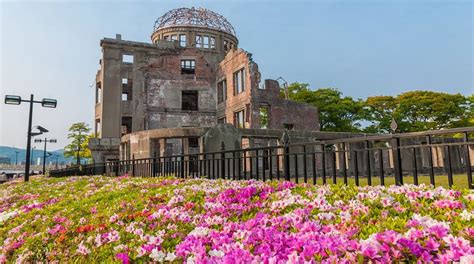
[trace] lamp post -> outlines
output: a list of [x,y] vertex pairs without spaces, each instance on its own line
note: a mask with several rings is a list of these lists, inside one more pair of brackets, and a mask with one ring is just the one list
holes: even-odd
[[282,80],[283,82],[285,97],[286,100],[290,99],[289,98],[288,83],[283,77],[280,77],[275,80],[279,81],[277,80]]
[[34,143],[40,143],[44,142],[43,159],[43,166],[42,171],[44,176],[45,175],[45,171],[46,159],[47,155],[46,157],[47,144],[48,142],[51,143],[57,143],[57,140],[55,139],[49,139],[49,141],[46,137],[43,141],[43,139],[35,139]]
[[29,103],[29,117],[28,121],[27,140],[26,158],[25,171],[25,176],[24,180],[29,182],[30,157],[31,141],[32,133],[31,131],[32,127],[33,105],[35,103],[40,103],[43,107],[52,108],[56,108],[57,104],[57,100],[45,98],[40,101],[35,101],[33,93],[30,96],[30,100],[22,100],[21,96],[13,95],[5,95],[5,104],[19,105],[23,102]]

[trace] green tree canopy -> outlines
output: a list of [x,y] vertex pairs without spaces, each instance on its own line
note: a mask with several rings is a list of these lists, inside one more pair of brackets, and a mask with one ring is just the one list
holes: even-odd
[[400,132],[410,132],[469,126],[473,125],[473,103],[471,99],[460,94],[452,94],[429,91],[411,91],[398,95],[397,97],[387,96],[381,96],[369,97],[364,103],[364,119],[371,123],[363,130],[367,132],[380,133],[386,133],[390,131],[390,123],[393,116],[398,123]]
[[[469,126],[474,126],[474,95],[467,96],[430,91],[409,91],[396,96],[377,96],[369,97],[365,100],[355,99],[344,95],[335,88],[327,88],[311,90],[309,84],[295,82],[288,86],[289,99],[313,105],[319,109],[320,127],[322,131],[353,132],[362,131],[370,133],[389,133],[392,117],[397,121],[400,132],[411,132]],[[281,96],[284,97],[284,91],[281,89]]]
[[92,136],[89,133],[91,129],[89,127],[86,123],[82,122],[78,123],[73,123],[69,129],[68,139],[72,141],[65,147],[64,154],[65,157],[74,157],[78,158],[78,160],[86,158],[91,158],[91,154],[89,149],[87,145],[88,143],[88,139]]
[[345,96],[339,91],[333,88],[326,88],[315,90],[311,90],[308,83],[296,83],[291,83],[288,87],[289,93],[289,99],[300,102],[306,103],[317,107],[319,111],[320,127],[322,131],[353,132],[359,131],[361,126],[360,121],[360,114],[362,109],[363,103],[361,100],[355,100],[351,97]]

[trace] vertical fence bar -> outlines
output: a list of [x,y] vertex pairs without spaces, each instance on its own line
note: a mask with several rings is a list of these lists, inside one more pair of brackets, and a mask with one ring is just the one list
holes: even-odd
[[273,157],[272,152],[273,152],[272,150],[274,149],[270,148],[268,154],[269,152],[269,175],[271,182],[273,179],[273,161],[272,163]]
[[413,147],[413,170],[414,184],[416,185],[420,184],[418,182],[418,174],[417,165],[416,156],[417,150],[416,152],[416,147]]
[[236,178],[235,172],[236,170],[236,162],[237,160],[236,155],[236,151],[233,151],[232,156],[233,156],[232,161],[232,179],[235,180]]
[[256,175],[256,179],[258,182],[259,178],[259,153],[258,149],[256,150],[255,151],[255,159]]
[[285,179],[286,181],[290,181],[290,168],[289,153],[289,149],[288,144],[285,143],[284,150],[284,161],[283,159],[284,165],[284,171]]
[[216,179],[215,170],[215,155],[216,154],[212,153],[212,160],[211,164],[212,168],[212,179]]
[[[321,146],[322,156],[321,161],[322,177],[324,179],[326,179],[326,157],[325,144],[322,144]],[[333,178],[333,182],[335,185],[335,178]]]
[[366,145],[367,153],[366,157],[367,169],[367,182],[370,187],[372,185],[371,172],[370,155],[370,142],[368,141],[366,141]]
[[247,159],[246,150],[244,150],[243,153],[243,164],[244,180],[247,180]]
[[464,136],[464,141],[466,144],[465,158],[466,174],[467,172],[468,187],[469,189],[473,189],[474,188],[472,180],[472,172],[470,154],[469,137],[469,133],[465,131]]
[[400,144],[400,140],[397,136],[396,138],[392,140],[392,148],[394,155],[393,154],[394,163],[395,181],[396,185],[403,185],[403,177],[402,162]]
[[306,158],[307,160],[307,155],[306,146],[303,146],[303,165],[304,175],[303,173],[304,179],[304,183],[307,183],[307,163]]
[[298,166],[298,153],[295,153],[294,156],[294,161],[295,169],[294,167],[295,173],[295,181],[298,185],[299,180],[298,177],[299,179]]
[[383,187],[385,185],[384,180],[383,157],[383,149],[379,149],[379,171],[380,183]]
[[316,167],[316,155],[314,147],[315,148],[313,145],[312,161],[313,175],[312,174],[313,181],[313,185],[316,185],[317,183],[317,177],[316,172],[317,174]]
[[356,187],[357,186],[359,186],[359,174],[358,167],[357,152],[355,149],[353,152],[354,174]]
[[447,169],[448,179],[448,183],[449,187],[452,187],[453,183],[453,177],[452,166],[451,159],[450,146],[448,145],[444,148],[446,148],[447,158],[446,156]]
[[333,181],[335,183],[337,183],[337,176],[336,159],[336,152],[334,152],[336,151],[332,152],[332,171],[333,175],[332,173]]
[[253,179],[253,158],[252,151],[250,151],[249,154],[249,168],[250,166],[249,175],[249,179]]
[[135,162],[134,153],[132,156],[132,176],[135,176]]
[[242,176],[241,178],[242,166],[242,155],[240,154],[242,154],[239,150],[238,159],[238,180],[241,180]]
[[280,159],[279,159],[280,157],[278,153],[279,151],[280,150],[276,149],[276,167],[277,179],[279,182],[280,178]]
[[432,145],[432,140],[431,135],[429,135],[425,138],[427,139],[428,149],[428,160],[429,166],[430,184],[434,186],[435,186],[435,179],[433,159],[432,148],[431,143]]
[[347,153],[346,152],[346,144],[344,143],[342,143],[342,150],[343,154],[342,161],[342,168],[344,183],[346,185],[348,185],[347,169],[346,162]]

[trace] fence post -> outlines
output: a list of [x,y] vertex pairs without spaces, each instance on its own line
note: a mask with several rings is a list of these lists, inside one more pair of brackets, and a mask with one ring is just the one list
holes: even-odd
[[135,176],[135,162],[134,153],[132,156],[132,162],[131,160],[132,164],[132,176]]
[[283,159],[284,167],[284,171],[285,179],[286,181],[290,181],[290,167],[289,148],[289,139],[288,130],[285,130],[284,134],[283,135],[284,153],[284,161]]
[[397,136],[396,138],[392,139],[392,149],[393,153],[394,165],[395,181],[396,185],[403,185],[403,178],[402,173],[403,175],[402,166],[401,153],[400,144],[400,140]]
[[221,160],[221,175],[222,179],[225,179],[226,178],[225,173],[225,144],[222,140],[221,145],[221,156],[220,154]]
[[465,159],[466,169],[468,180],[468,187],[469,189],[473,189],[474,187],[472,181],[472,173],[470,155],[469,136],[468,132],[465,132],[464,135],[464,142],[466,142],[466,148]]
[[180,161],[180,175],[181,173],[180,177],[183,178],[187,178],[186,174],[185,173],[185,158],[184,153],[182,156],[181,154]]
[[153,162],[152,167],[152,177],[155,177],[156,175],[157,164],[156,161],[156,151],[154,151],[154,154],[152,162]]

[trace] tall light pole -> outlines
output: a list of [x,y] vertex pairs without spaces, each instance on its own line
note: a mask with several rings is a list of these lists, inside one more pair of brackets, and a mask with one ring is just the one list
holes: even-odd
[[52,108],[56,108],[57,104],[57,100],[45,98],[40,101],[34,101],[34,96],[32,93],[30,96],[30,100],[22,100],[21,96],[13,95],[5,95],[5,104],[9,104],[18,105],[24,102],[29,103],[30,108],[29,109],[29,118],[28,122],[27,141],[26,158],[25,171],[25,176],[24,180],[29,182],[30,157],[31,141],[32,133],[31,129],[32,129],[33,103],[40,103],[43,107]]
[[277,80],[282,80],[283,82],[284,89],[285,99],[288,100],[289,98],[288,83],[283,77],[280,77],[275,80],[279,81]]
[[43,141],[43,139],[35,139],[34,143],[40,143],[44,142],[43,159],[43,167],[42,171],[43,175],[45,175],[46,155],[47,143],[57,143],[57,140],[55,139],[49,139],[49,141],[46,137]]

